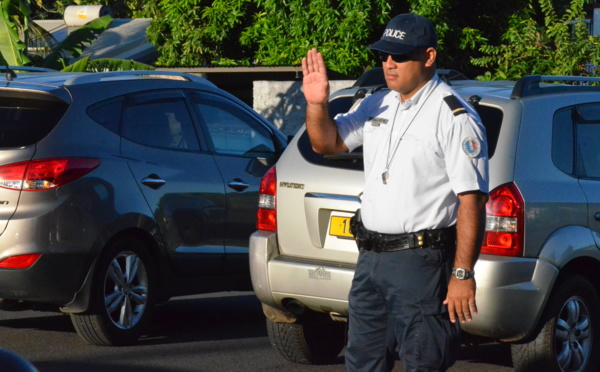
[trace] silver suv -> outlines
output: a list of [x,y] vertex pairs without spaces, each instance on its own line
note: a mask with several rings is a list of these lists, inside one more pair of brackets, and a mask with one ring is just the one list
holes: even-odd
[[275,162],[287,144],[287,138],[249,107],[204,79],[191,75],[160,71],[138,71],[95,73],[10,72],[0,82],[0,309],[18,309],[30,304],[49,305],[69,314],[79,335],[87,342],[100,345],[114,345],[130,343],[137,339],[151,315],[153,305],[173,296],[227,290],[251,290],[248,262],[248,237],[255,229],[259,186],[263,175]]
[[[480,258],[475,269],[478,286],[477,298],[479,313],[472,322],[463,325],[464,332],[474,338],[512,343],[513,365],[517,371],[597,371],[600,356],[600,90],[594,78],[527,76],[516,82],[482,82],[467,80],[450,81],[453,88],[472,103],[479,113],[487,130],[490,164],[490,200],[487,206],[486,232]],[[261,186],[258,231],[251,236],[250,249],[252,283],[256,294],[263,304],[269,336],[274,347],[288,360],[300,363],[324,363],[338,356],[344,346],[348,295],[358,253],[349,228],[349,220],[360,205],[359,198],[363,187],[362,156],[361,151],[333,156],[321,156],[313,152],[306,131],[300,130],[277,164],[266,175]],[[334,93],[330,99],[336,112],[347,110],[353,101],[382,87],[354,88]]]

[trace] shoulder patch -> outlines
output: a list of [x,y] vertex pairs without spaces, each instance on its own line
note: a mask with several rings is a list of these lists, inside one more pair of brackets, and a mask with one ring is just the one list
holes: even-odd
[[449,95],[445,97],[444,96],[444,100],[451,110],[455,117],[463,113],[467,113],[467,111],[457,97],[453,95]]

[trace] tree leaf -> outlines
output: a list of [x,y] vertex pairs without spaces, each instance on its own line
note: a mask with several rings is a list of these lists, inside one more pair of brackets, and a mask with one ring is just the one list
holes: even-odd
[[20,40],[17,25],[12,20],[9,12],[10,12],[11,7],[18,6],[19,0],[4,0],[0,9],[0,52],[6,64],[14,66],[23,66],[31,61],[22,53],[26,48],[25,44]]

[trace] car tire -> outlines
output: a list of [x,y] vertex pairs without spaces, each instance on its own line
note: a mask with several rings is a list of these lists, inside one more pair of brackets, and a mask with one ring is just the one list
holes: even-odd
[[89,344],[104,346],[115,346],[132,344],[137,341],[150,317],[154,306],[155,277],[154,273],[153,262],[144,245],[140,240],[133,237],[125,237],[116,242],[103,254],[98,263],[90,299],[90,308],[86,313],[78,314],[70,314],[72,322],[79,336]]
[[541,328],[535,338],[529,343],[511,345],[511,350],[513,365],[517,372],[541,371],[548,372],[564,372],[568,371],[587,372],[597,371],[600,347],[600,301],[597,293],[591,283],[583,277],[578,275],[573,275],[562,281],[553,293],[542,319]]
[[309,364],[324,364],[329,363],[336,359],[345,345],[346,335],[346,330],[345,323],[333,321],[323,314],[311,313],[303,316],[295,323],[283,323],[273,322],[267,318],[267,327],[269,339],[273,347],[286,359],[294,363]]

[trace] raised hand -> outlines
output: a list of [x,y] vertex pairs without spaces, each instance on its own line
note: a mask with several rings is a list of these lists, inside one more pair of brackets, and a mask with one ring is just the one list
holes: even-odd
[[313,48],[314,49],[309,50],[306,57],[302,59],[303,83],[304,94],[308,104],[317,104],[321,105],[327,102],[330,92],[325,63],[322,54]]

